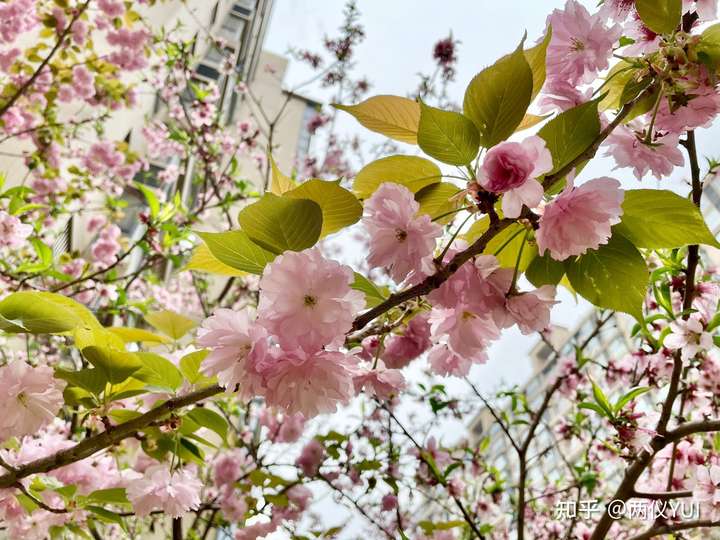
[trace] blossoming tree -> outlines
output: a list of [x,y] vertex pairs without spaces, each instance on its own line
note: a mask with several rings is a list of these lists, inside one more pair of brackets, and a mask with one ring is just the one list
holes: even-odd
[[[312,131],[331,126],[330,115],[350,113],[365,127],[405,145],[351,173],[355,145],[329,133],[324,155],[308,159],[293,177],[283,174],[271,158],[277,118],[255,118],[227,127],[218,87],[193,81],[193,43],[172,30],[153,28],[144,6],[118,0],[10,0],[0,4],[0,116],[3,141],[15,141],[27,175],[0,187],[0,328],[4,337],[0,370],[0,525],[9,538],[295,538],[357,537],[419,539],[644,539],[668,534],[710,538],[720,523],[720,354],[716,346],[720,284],[703,250],[720,246],[699,212],[704,188],[716,177],[717,162],[701,164],[695,140],[719,113],[720,28],[715,0],[606,0],[595,14],[574,0],[549,15],[544,33],[533,43],[524,36],[516,49],[477,74],[467,85],[461,109],[454,107],[446,85],[455,75],[456,43],[451,36],[435,45],[436,74],[423,77],[413,98],[382,95],[360,101],[369,83],[351,78],[352,52],[365,35],[351,2],[339,37],[326,40],[325,57],[295,50],[346,103],[312,120]],[[596,328],[565,357],[554,351],[559,367],[538,404],[517,388],[485,397],[469,377],[471,366],[487,362],[487,347],[511,328],[546,339],[558,287],[565,287],[597,307]],[[148,173],[145,159],[105,133],[112,115],[130,114],[142,82],[159,88],[164,112],[143,128],[150,155],[177,157],[180,164],[160,172],[160,180],[179,187],[170,198],[135,180]],[[488,410],[513,453],[510,471],[499,468],[488,439],[444,442],[436,429],[481,408]],[[585,178],[584,169],[602,147],[625,175],[663,179],[688,162],[686,193],[650,188],[626,190],[616,177]],[[633,353],[605,361],[585,354],[589,344],[619,314],[633,321]],[[124,214],[121,194],[133,185],[145,195],[140,234],[128,239],[117,224]],[[338,526],[318,512],[312,500],[330,493],[358,519]],[[256,157],[267,178],[264,186],[250,186],[237,165],[241,154]],[[68,248],[64,237],[79,222],[93,239],[87,250]],[[599,500],[593,512],[557,515],[558,502]],[[453,395],[444,382],[452,378],[466,382],[471,395]],[[538,467],[539,457],[553,453],[558,470],[549,476]],[[325,420],[338,409],[347,413],[342,428],[330,429]],[[664,511],[646,515],[619,512],[636,503]],[[700,510],[689,516],[677,511],[683,501]],[[262,103],[251,87],[240,85],[249,100]],[[553,406],[566,411],[560,423],[549,415]],[[218,296],[214,292],[215,274],[226,279]],[[223,230],[209,233],[205,223],[220,221]],[[417,382],[418,370],[435,377]]]

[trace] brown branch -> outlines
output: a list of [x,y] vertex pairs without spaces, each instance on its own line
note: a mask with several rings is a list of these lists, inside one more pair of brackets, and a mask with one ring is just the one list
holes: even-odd
[[474,534],[474,536],[480,540],[484,540],[485,537],[478,527],[473,518],[461,500],[448,489],[448,484],[446,478],[436,473],[436,466],[430,463],[426,456],[424,449],[409,432],[388,407],[384,405],[383,407],[388,413],[405,435],[418,450],[418,458],[425,463],[428,468],[440,485],[444,487],[462,514],[464,519]]
[[33,474],[44,473],[81,460],[90,456],[101,450],[111,446],[136,433],[173,411],[223,392],[223,388],[217,385],[213,385],[193,392],[183,396],[174,398],[134,419],[116,426],[108,430],[90,437],[71,447],[28,463],[0,476],[0,488],[6,488],[14,486],[18,481]]
[[720,526],[720,521],[704,520],[697,520],[693,521],[689,521],[662,525],[655,525],[646,531],[638,535],[631,537],[630,540],[647,540],[654,537],[679,531],[700,528],[708,528]]
[[446,281],[467,261],[483,252],[489,242],[499,233],[516,221],[511,219],[502,219],[490,224],[489,228],[467,249],[455,255],[451,261],[421,283],[403,291],[390,295],[384,302],[357,317],[353,324],[352,331],[360,330],[377,317],[405,302],[427,294],[441,286]]
[[634,491],[631,496],[631,498],[639,498],[653,500],[669,500],[679,498],[688,498],[693,496],[693,492],[689,490],[682,491],[654,492],[644,492]]

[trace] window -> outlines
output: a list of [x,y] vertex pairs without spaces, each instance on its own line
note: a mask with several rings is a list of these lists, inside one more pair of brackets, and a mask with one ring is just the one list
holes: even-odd
[[230,13],[224,19],[220,29],[220,35],[229,45],[239,47],[242,42],[242,37],[247,24],[247,20],[231,13]]

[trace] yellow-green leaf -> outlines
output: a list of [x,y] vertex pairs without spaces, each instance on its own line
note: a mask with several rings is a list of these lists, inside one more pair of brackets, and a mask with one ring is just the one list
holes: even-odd
[[522,131],[530,128],[538,124],[547,119],[550,115],[539,116],[533,114],[527,113],[523,118],[521,122],[517,127],[516,132]]
[[9,332],[27,332],[37,334],[66,332],[91,321],[99,326],[96,319],[89,310],[75,301],[65,296],[54,293],[38,291],[21,291],[10,294],[0,302],[0,329]]
[[253,242],[244,231],[237,230],[220,233],[209,233],[197,232],[198,236],[203,240],[214,257],[224,264],[236,269],[254,274],[262,274],[266,264],[272,261],[276,255]]
[[635,7],[644,25],[657,34],[670,34],[677,28],[680,23],[682,15],[682,0],[635,0]]
[[90,346],[82,349],[82,354],[95,368],[99,369],[107,381],[114,384],[118,384],[123,382],[141,367],[141,362],[135,354],[125,351],[120,351],[108,349],[103,347]]
[[577,258],[572,258],[565,262],[567,276],[574,290],[590,302],[599,307],[628,313],[638,319],[642,319],[642,307],[647,290],[649,276],[645,260],[632,243],[620,234],[613,234],[608,243]]
[[321,237],[338,231],[358,221],[362,215],[362,206],[356,197],[350,192],[339,185],[339,181],[325,181],[317,179],[310,179],[284,194],[285,197],[311,200],[318,204],[322,213],[322,222]]
[[283,174],[279,169],[271,153],[268,157],[271,167],[271,179],[270,192],[276,195],[282,195],[286,192],[294,189],[297,185],[293,179]]
[[356,105],[349,105],[332,104],[336,108],[351,113],[365,128],[402,142],[417,144],[417,135],[420,118],[420,109],[418,103],[407,98],[389,95],[381,95],[372,97]]
[[[514,268],[517,262],[527,229],[519,223],[514,223],[507,227],[490,240],[483,253],[496,256],[500,266],[507,268]],[[474,223],[463,237],[469,243],[474,243],[488,228],[490,219],[486,216]],[[537,254],[537,247],[529,242],[525,241],[518,267],[520,272],[524,272]]]
[[150,312],[144,316],[147,323],[171,338],[177,340],[181,338],[191,330],[197,326],[196,322],[188,318],[173,311],[168,310]]
[[380,287],[370,280],[361,274],[355,272],[355,279],[350,288],[363,292],[365,296],[367,307],[371,308],[376,306],[386,300],[388,295],[387,288]]
[[323,215],[320,205],[314,201],[307,199],[298,199],[287,197],[280,197],[268,192],[258,201],[242,209],[238,215],[238,219],[243,231],[256,243],[262,247],[274,253],[279,254],[288,250],[299,251],[313,246],[319,238],[322,229]]
[[455,185],[447,182],[442,182],[426,186],[415,194],[415,199],[421,205],[417,214],[428,214],[433,221],[442,224],[446,224],[452,221],[456,214],[452,212],[460,207],[465,198],[457,195],[462,190]]
[[471,120],[459,113],[439,109],[420,103],[421,113],[417,139],[420,147],[426,154],[444,163],[455,165],[467,165],[476,157],[479,149],[479,135],[477,129]]
[[533,74],[526,58],[521,44],[515,52],[502,58],[498,62],[482,71],[473,78],[466,90],[463,105],[464,112],[475,124],[479,132],[481,145],[487,148],[494,146],[512,135],[522,120],[531,102],[533,89]]
[[168,343],[171,341],[167,337],[156,334],[140,328],[122,327],[111,327],[106,329],[121,338],[126,343],[138,342],[147,343]]
[[652,249],[671,249],[693,244],[704,244],[718,248],[720,245],[705,222],[702,213],[691,201],[669,190],[651,189],[625,190],[622,221],[614,228],[637,247]]
[[237,277],[247,275],[247,272],[234,268],[222,262],[214,256],[206,244],[202,243],[196,247],[190,259],[184,269],[220,275]]
[[553,172],[558,171],[581,155],[594,141],[600,131],[600,122],[598,112],[598,100],[593,100],[563,112],[551,120],[539,130],[538,135],[545,140],[547,147],[553,158]]
[[156,389],[168,390],[172,392],[180,388],[183,382],[183,377],[179,369],[171,362],[158,354],[145,352],[140,352],[136,354],[140,360],[141,366],[132,376],[137,379]]
[[361,169],[356,176],[352,189],[361,200],[368,199],[383,182],[393,182],[404,186],[414,193],[426,186],[441,181],[441,172],[438,166],[431,161],[421,157],[415,156],[396,155],[379,159],[370,163]]
[[544,38],[538,45],[524,51],[526,59],[531,69],[533,82],[533,87],[531,97],[532,100],[539,94],[544,84],[546,77],[546,57],[547,49],[552,37],[552,29],[550,26]]

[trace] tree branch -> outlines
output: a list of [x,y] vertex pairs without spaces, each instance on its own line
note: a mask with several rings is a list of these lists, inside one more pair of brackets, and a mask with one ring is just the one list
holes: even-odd
[[697,520],[693,521],[688,521],[684,522],[653,526],[646,531],[638,535],[631,537],[630,540],[647,540],[657,536],[674,532],[691,529],[716,527],[720,526],[720,521],[704,520]]
[[12,487],[20,480],[35,473],[44,473],[81,460],[90,456],[103,449],[111,446],[134,434],[175,410],[197,402],[222,392],[223,388],[217,385],[213,385],[185,395],[168,400],[161,405],[134,419],[116,426],[108,430],[90,437],[70,448],[62,450],[49,456],[30,462],[0,476],[0,488],[7,488]]

